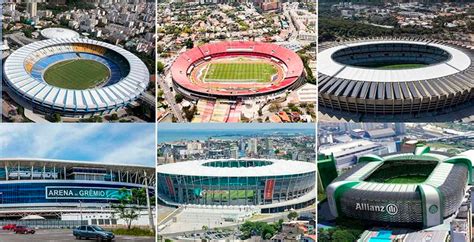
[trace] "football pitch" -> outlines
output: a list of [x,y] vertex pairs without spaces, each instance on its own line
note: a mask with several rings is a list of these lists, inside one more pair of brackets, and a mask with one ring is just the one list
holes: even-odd
[[427,178],[427,176],[417,175],[411,175],[409,176],[402,176],[391,178],[386,180],[385,183],[402,184],[415,184],[424,182]]
[[57,87],[70,89],[81,90],[91,88],[96,86],[100,83],[108,79],[110,75],[109,70],[106,66],[98,62],[91,60],[81,60],[71,60],[63,61],[53,65],[46,70],[43,76],[44,80],[49,84]]
[[272,76],[277,73],[277,69],[272,65],[268,63],[256,62],[246,62],[244,63],[213,63],[209,64],[208,68],[205,73],[204,81],[209,82],[268,82],[272,81]]

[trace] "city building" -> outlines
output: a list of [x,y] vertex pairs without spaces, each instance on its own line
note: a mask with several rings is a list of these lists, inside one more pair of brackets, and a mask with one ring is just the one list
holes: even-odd
[[338,168],[343,167],[347,167],[352,165],[357,162],[358,158],[364,155],[371,154],[383,155],[389,152],[388,148],[380,144],[367,140],[358,139],[345,143],[323,146],[320,147],[320,153],[329,156],[334,156]]
[[27,6],[27,11],[30,17],[33,18],[37,16],[37,0],[27,0],[26,4]]

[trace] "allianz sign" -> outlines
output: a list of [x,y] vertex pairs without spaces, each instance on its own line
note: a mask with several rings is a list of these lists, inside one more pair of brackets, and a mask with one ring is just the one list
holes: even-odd
[[394,204],[387,204],[386,206],[382,205],[372,205],[368,203],[356,203],[355,208],[357,210],[361,211],[378,212],[383,213],[385,212],[389,214],[390,215],[396,215],[398,212],[398,207]]

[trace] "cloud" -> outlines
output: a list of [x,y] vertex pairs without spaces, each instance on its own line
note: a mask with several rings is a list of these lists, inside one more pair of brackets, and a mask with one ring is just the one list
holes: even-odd
[[140,164],[153,166],[155,162],[155,152],[156,148],[154,143],[155,137],[153,124],[61,124],[0,124],[0,157],[42,158],[51,159],[82,160],[115,163]]

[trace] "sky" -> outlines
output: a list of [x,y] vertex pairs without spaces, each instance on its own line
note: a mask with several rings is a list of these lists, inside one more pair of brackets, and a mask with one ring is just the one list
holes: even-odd
[[295,133],[303,133],[308,134],[315,133],[315,123],[288,123],[284,124],[266,123],[181,123],[177,124],[167,123],[158,123],[158,133],[157,135],[159,144],[163,143],[186,140],[203,140],[209,137],[213,137],[225,135],[228,136],[230,135],[235,136],[241,135],[245,136],[252,135],[256,135],[272,133],[276,131],[290,134]]
[[0,157],[5,158],[34,158],[57,159],[85,161],[109,163],[117,164],[124,163],[150,166],[154,166],[156,161],[155,156],[156,149],[154,132],[155,124],[126,124],[122,123],[112,124],[47,124],[8,124],[4,123],[0,125]]

